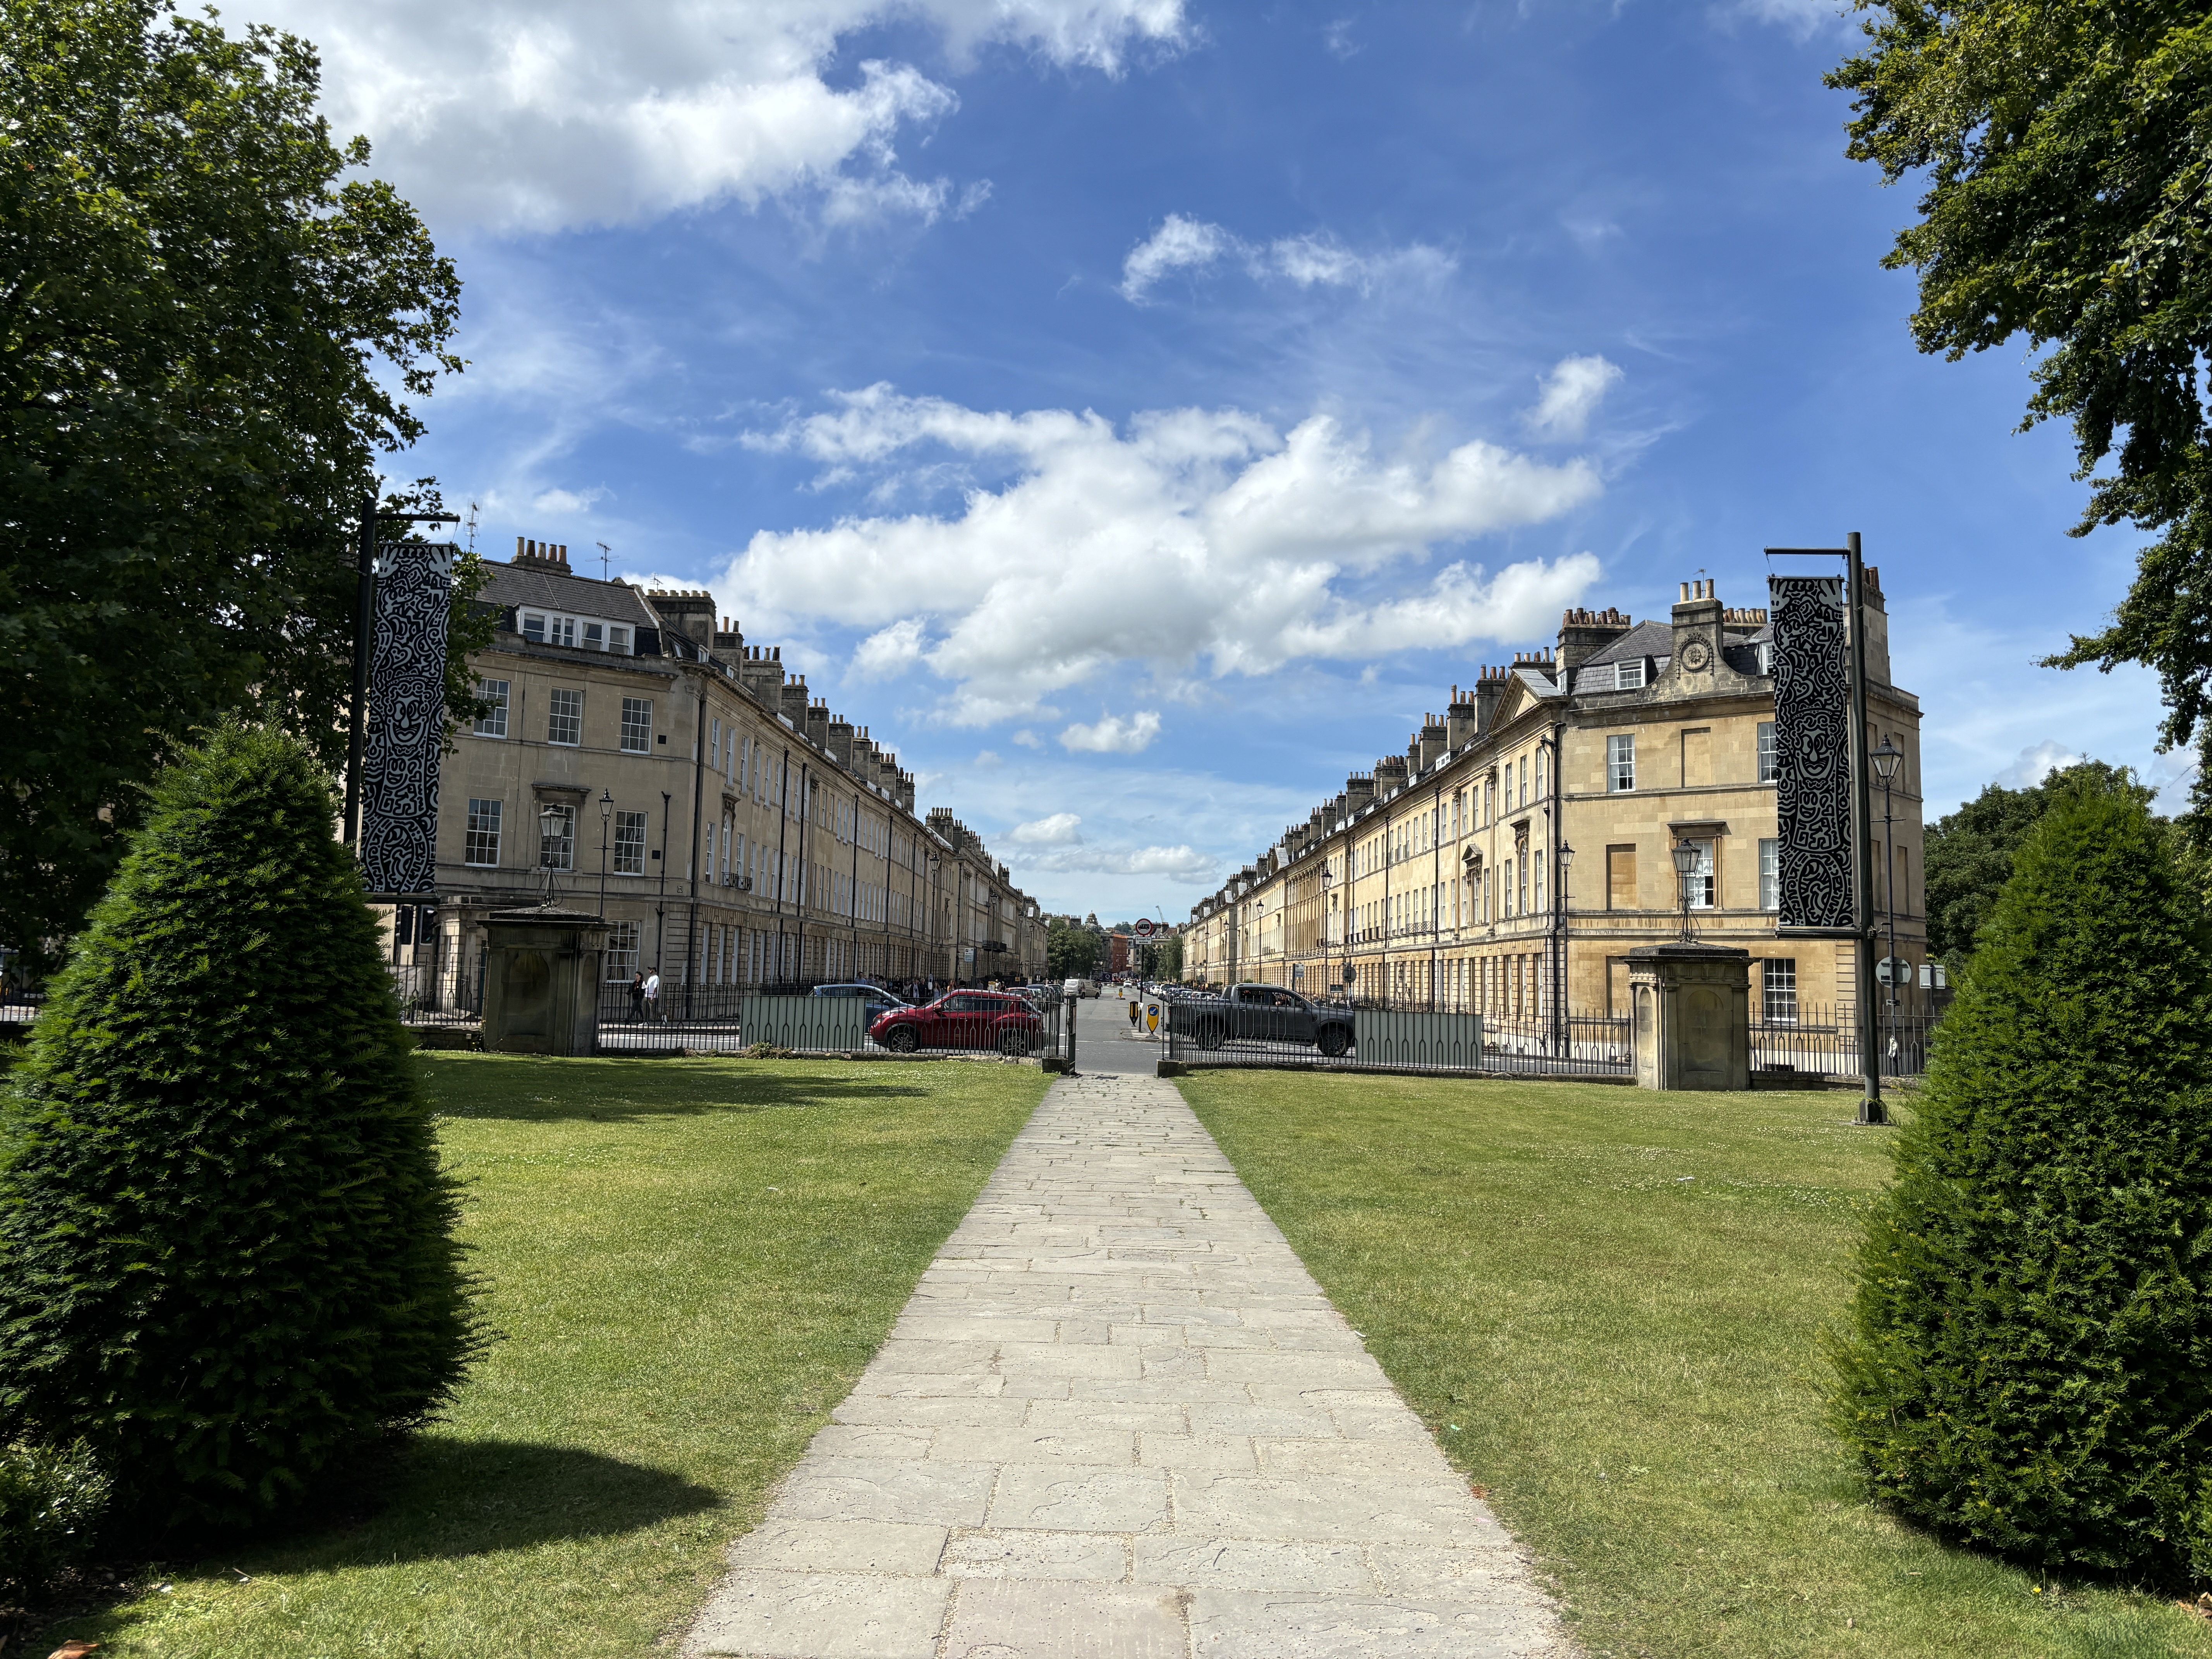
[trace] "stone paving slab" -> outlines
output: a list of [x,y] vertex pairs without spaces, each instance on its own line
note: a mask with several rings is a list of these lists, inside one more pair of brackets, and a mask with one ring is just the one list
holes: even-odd
[[687,1635],[686,1654],[768,1659],[1563,1659],[1573,1651],[1522,1553],[1443,1457],[1168,1082],[1138,1074],[1060,1079],[925,1276],[888,1341],[776,1495],[761,1527],[731,1548],[729,1573]]

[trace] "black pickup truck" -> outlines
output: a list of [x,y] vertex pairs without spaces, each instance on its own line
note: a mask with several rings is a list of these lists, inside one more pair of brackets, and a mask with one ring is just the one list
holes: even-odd
[[1177,1000],[1167,1006],[1170,1033],[1186,1037],[1201,1049],[1218,1049],[1231,1041],[1247,1040],[1311,1046],[1330,1058],[1340,1056],[1353,1045],[1353,1017],[1350,1010],[1319,1006],[1297,994],[1280,987],[1261,984],[1237,984],[1223,994]]

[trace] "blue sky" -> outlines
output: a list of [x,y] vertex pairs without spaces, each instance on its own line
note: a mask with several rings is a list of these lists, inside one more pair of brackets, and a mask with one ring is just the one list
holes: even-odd
[[1878,266],[1912,198],[1842,158],[1844,100],[1819,81],[1856,37],[1829,9],[1794,3],[1222,6],[1209,0],[754,0],[754,3],[266,0],[258,13],[323,47],[333,125],[364,132],[465,278],[463,374],[427,404],[430,436],[394,474],[436,473],[498,557],[522,534],[611,554],[614,573],[712,588],[753,643],[776,644],[840,713],[872,728],[1052,907],[1175,917],[1489,664],[1552,641],[1567,603],[1663,616],[1679,580],[1707,574],[1730,604],[1763,605],[1763,545],[1833,544],[1856,528],[1888,593],[1897,679],[1923,698],[1931,810],[2084,752],[2171,780],[2148,676],[2051,673],[2032,665],[2124,593],[2138,537],[2066,538],[2081,497],[2064,430],[2015,433],[2028,383],[2019,352],[1948,365],[1911,348],[1911,279]]

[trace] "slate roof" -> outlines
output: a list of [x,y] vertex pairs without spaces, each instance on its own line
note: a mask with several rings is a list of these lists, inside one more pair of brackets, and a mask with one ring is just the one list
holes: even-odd
[[537,608],[656,629],[660,623],[637,591],[623,583],[490,562],[491,579],[478,598],[495,605]]
[[1647,658],[1665,658],[1671,655],[1674,634],[1671,624],[1648,620],[1637,624],[1584,661],[1584,666]]

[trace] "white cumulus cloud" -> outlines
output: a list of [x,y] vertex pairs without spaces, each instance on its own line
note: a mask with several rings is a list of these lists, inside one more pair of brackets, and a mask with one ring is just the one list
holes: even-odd
[[953,688],[944,714],[977,726],[1032,714],[1051,696],[1131,660],[1218,675],[1264,673],[1301,658],[1356,659],[1375,652],[1525,640],[1542,633],[1596,580],[1599,562],[1588,553],[1518,561],[1494,572],[1460,556],[1421,574],[1434,550],[1554,518],[1595,497],[1601,480],[1587,460],[1545,463],[1479,440],[1447,450],[1379,454],[1368,437],[1328,415],[1313,415],[1285,433],[1244,410],[1171,410],[1137,415],[1122,429],[1091,411],[989,412],[876,386],[836,397],[833,408],[750,439],[757,447],[803,454],[833,471],[933,466],[947,453],[1011,477],[998,489],[970,487],[958,512],[848,516],[824,528],[757,532],[715,585],[731,609],[763,633],[815,622],[874,631],[873,663],[904,652]]
[[1157,283],[1176,271],[1205,270],[1224,258],[1232,258],[1255,279],[1281,277],[1301,288],[1345,287],[1368,292],[1389,276],[1411,276],[1433,282],[1455,267],[1450,257],[1422,243],[1363,255],[1327,233],[1311,233],[1262,243],[1248,241],[1218,225],[1170,213],[1156,231],[1133,247],[1125,258],[1121,293],[1133,303],[1143,303]]
[[890,678],[905,672],[921,658],[923,652],[923,630],[921,623],[909,617],[892,623],[866,638],[856,649],[850,667],[855,678],[865,680]]
[[1071,848],[1025,859],[1023,869],[1059,873],[1128,876],[1156,876],[1187,884],[1208,885],[1213,883],[1221,861],[1186,844],[1127,848]]
[[1996,782],[2013,788],[2028,788],[2040,784],[2054,771],[2078,764],[2085,758],[2084,755],[2056,740],[2047,739],[2023,749],[2014,763],[1997,775]]
[[1552,440],[1578,440],[1585,434],[1589,422],[1612,386],[1622,378],[1623,371],[1601,356],[1571,356],[1561,360],[1541,381],[1539,402],[1523,416],[1528,426],[1540,435]]
[[1139,754],[1155,740],[1162,729],[1161,716],[1155,711],[1139,711],[1127,720],[1107,714],[1093,725],[1071,724],[1060,733],[1059,741],[1072,752]]
[[633,221],[731,198],[748,204],[801,190],[821,190],[828,218],[896,212],[932,218],[946,207],[950,181],[910,179],[898,170],[895,141],[902,131],[945,118],[957,106],[953,91],[905,63],[869,62],[834,85],[829,76],[844,37],[884,21],[918,16],[938,30],[957,66],[985,41],[1010,42],[1055,65],[1120,73],[1133,49],[1176,47],[1188,38],[1182,0],[632,0],[618,7],[589,0],[262,0],[252,15],[312,40],[323,58],[325,108],[338,134],[366,133],[377,148],[374,165],[444,230],[458,222],[528,231]]
[[1082,817],[1073,812],[1059,812],[1043,818],[1018,824],[1012,833],[1012,839],[1018,843],[1033,845],[1063,845],[1080,843],[1083,839],[1079,832]]

